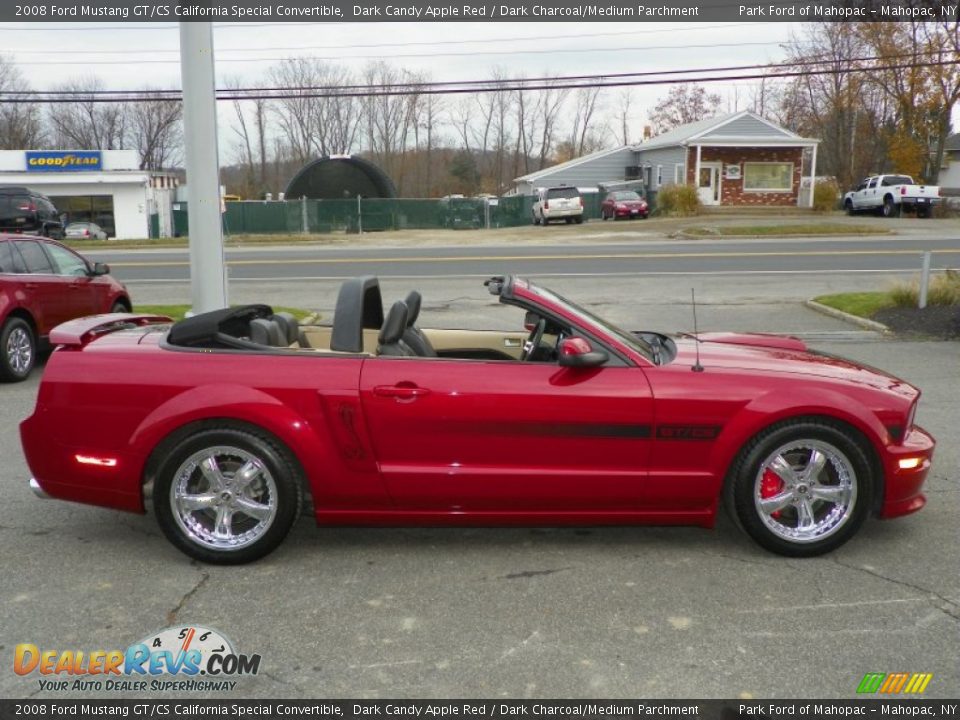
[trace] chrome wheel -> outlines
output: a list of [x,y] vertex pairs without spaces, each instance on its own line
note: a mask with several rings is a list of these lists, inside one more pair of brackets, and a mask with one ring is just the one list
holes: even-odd
[[856,470],[850,459],[834,445],[821,440],[799,439],[782,445],[769,454],[761,463],[753,484],[753,502],[759,517],[768,530],[778,537],[791,543],[814,543],[834,535],[850,520],[856,506],[858,486]]
[[28,329],[21,325],[12,329],[7,338],[5,350],[9,367],[18,375],[26,375],[33,366],[33,342]]
[[277,515],[278,501],[277,483],[264,461],[247,451],[234,446],[215,446],[205,448],[189,456],[175,471],[169,492],[169,500],[176,523],[189,540],[205,548],[218,551],[240,550],[258,542],[269,530]]

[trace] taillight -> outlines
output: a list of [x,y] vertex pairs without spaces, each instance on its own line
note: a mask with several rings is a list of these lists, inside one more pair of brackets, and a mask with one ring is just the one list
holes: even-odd
[[582,196],[579,196],[578,199],[579,205],[582,209],[583,205],[583,201]]
[[903,195],[907,194],[906,193],[906,188],[905,186],[901,186],[900,190],[900,194]]
[[90,234],[89,230],[84,230],[84,236],[89,238]]
[[549,200],[545,200],[543,205],[543,209],[549,209]]
[[33,212],[36,210],[36,206],[32,203],[28,203],[17,208],[22,211],[26,211]]

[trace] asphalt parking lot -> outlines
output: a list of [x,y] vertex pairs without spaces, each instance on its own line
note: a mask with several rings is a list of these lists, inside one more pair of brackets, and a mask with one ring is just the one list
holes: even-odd
[[[761,551],[723,518],[715,531],[679,528],[533,529],[319,529],[305,516],[279,551],[257,564],[234,569],[192,564],[161,537],[153,518],[34,498],[15,427],[32,410],[40,374],[21,384],[0,387],[6,431],[0,438],[3,552],[0,567],[0,655],[9,659],[16,643],[29,642],[47,649],[118,650],[165,626],[196,623],[216,628],[232,639],[241,652],[262,654],[261,674],[242,679],[230,695],[241,697],[511,697],[662,697],[851,698],[865,672],[933,672],[925,698],[960,696],[960,670],[956,662],[960,593],[956,522],[959,510],[957,433],[960,344],[891,341],[837,332],[836,339],[814,341],[815,347],[888,369],[924,389],[918,420],[940,440],[928,488],[928,506],[919,514],[892,522],[869,522],[855,540],[829,556],[811,560],[787,560]],[[6,666],[0,677],[0,697],[58,697],[39,690],[36,677],[20,678]]]

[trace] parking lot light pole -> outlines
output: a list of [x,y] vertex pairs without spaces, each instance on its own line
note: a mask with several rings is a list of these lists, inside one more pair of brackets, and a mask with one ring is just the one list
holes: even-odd
[[192,309],[195,314],[228,306],[221,215],[212,24],[208,22],[180,22],[180,47],[186,170],[187,182]]

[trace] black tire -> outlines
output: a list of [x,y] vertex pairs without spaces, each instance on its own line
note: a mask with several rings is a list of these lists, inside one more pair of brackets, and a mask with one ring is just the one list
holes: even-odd
[[[300,513],[302,502],[302,472],[287,449],[266,433],[227,425],[200,430],[180,441],[162,462],[156,476],[153,500],[159,526],[170,542],[187,555],[202,562],[214,564],[243,564],[262,558],[274,550],[286,537]],[[241,488],[237,483],[237,471],[252,464],[255,471]],[[215,532],[223,513],[228,531],[226,537]],[[215,474],[204,472],[199,463],[209,463],[211,457],[216,468]],[[238,505],[270,516],[261,518],[246,514]],[[203,506],[191,509],[185,507],[186,498],[192,498]],[[233,521],[236,515],[241,517],[235,534]],[[182,496],[180,505],[174,498],[175,494]],[[216,486],[210,475],[219,478]]]
[[917,215],[918,219],[923,219],[932,217],[932,208],[917,206]]
[[540,220],[534,212],[532,219],[535,226],[540,225]]
[[848,199],[844,202],[844,207],[846,211],[849,216],[853,216],[857,214],[855,209],[854,209],[852,201]]
[[0,332],[0,380],[7,382],[18,382],[26,380],[36,363],[37,347],[36,338],[32,329],[26,321],[17,317],[10,317],[4,324]]
[[901,207],[893,202],[893,200],[889,195],[884,198],[882,211],[883,216],[889,218],[895,218],[900,216]]
[[582,215],[581,216],[577,216],[574,220],[576,224],[581,224],[585,221]]
[[[847,542],[859,529],[866,518],[873,503],[874,483],[870,466],[860,437],[853,430],[826,420],[809,418],[781,422],[761,432],[742,449],[730,469],[725,489],[725,504],[736,523],[763,548],[774,553],[791,557],[812,557],[832,551]],[[773,482],[782,482],[782,487],[770,488],[773,495],[765,496],[769,465],[774,456],[785,459],[792,469],[789,475],[798,482],[791,486],[777,473],[772,474]],[[813,450],[819,451],[825,458],[815,478],[802,479],[808,469],[792,467],[792,463],[802,459],[809,450],[808,463],[813,460]],[[809,529],[801,528],[804,502],[805,509],[813,523]],[[759,506],[765,498],[774,509],[768,516]],[[816,497],[822,493],[837,494],[838,502]],[[786,502],[776,500],[789,497]]]
[[608,218],[608,217],[605,211],[601,211],[601,217],[602,221],[606,221]]
[[565,223],[567,224],[571,224],[573,222],[573,218],[571,217],[566,217],[565,219]]
[[120,300],[116,300],[113,304],[110,311],[112,313],[126,313],[131,312],[131,310],[124,301]]

